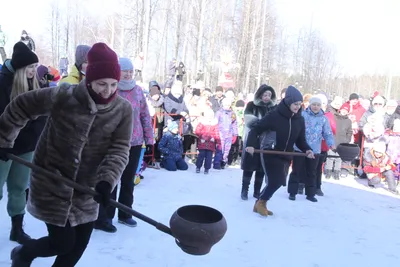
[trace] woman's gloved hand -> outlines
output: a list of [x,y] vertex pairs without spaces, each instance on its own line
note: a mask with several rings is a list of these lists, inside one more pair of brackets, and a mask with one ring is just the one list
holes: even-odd
[[108,182],[104,181],[101,181],[96,185],[95,190],[98,194],[97,195],[93,197],[96,202],[106,207],[108,206],[111,198],[111,186]]

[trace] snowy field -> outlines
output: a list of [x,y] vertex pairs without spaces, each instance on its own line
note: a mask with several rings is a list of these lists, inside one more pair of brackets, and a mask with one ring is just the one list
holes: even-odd
[[[234,168],[221,171],[213,171],[207,176],[195,173],[193,164],[187,172],[171,172],[149,169],[144,172],[145,178],[135,189],[135,209],[168,225],[170,216],[178,207],[189,204],[200,204],[212,206],[220,210],[228,221],[228,230],[224,239],[212,249],[211,253],[205,256],[195,256],[187,255],[178,248],[171,237],[156,230],[151,226],[139,221],[137,228],[131,228],[115,223],[119,230],[115,235],[97,231],[92,234],[91,243],[77,267],[99,266],[98,267],[124,266],[153,267],[217,267],[221,266],[238,267],[368,267],[384,266],[389,267],[400,266],[400,199],[392,196],[383,189],[369,189],[359,181],[352,179],[336,181],[324,181],[323,188],[326,196],[318,198],[318,203],[307,202],[304,196],[299,196],[295,202],[289,201],[285,187],[278,191],[268,206],[276,214],[265,219],[252,212],[254,200],[244,201],[240,200],[241,171]],[[10,222],[6,212],[6,198],[1,203],[0,230],[0,267],[10,266],[9,253],[16,243],[8,241]],[[27,232],[37,239],[46,233],[44,223],[27,216],[25,228]],[[37,259],[32,266],[41,267],[51,266],[53,259]]]

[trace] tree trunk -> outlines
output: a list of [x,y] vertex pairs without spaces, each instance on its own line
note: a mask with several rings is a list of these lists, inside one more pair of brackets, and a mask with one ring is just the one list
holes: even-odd
[[201,58],[202,50],[203,38],[204,26],[205,8],[206,0],[199,0],[201,1],[200,8],[200,18],[198,30],[197,40],[196,57],[196,61],[194,73],[197,73],[198,70],[200,70],[201,64]]
[[187,53],[187,47],[189,39],[189,34],[192,17],[193,9],[193,0],[189,0],[191,1],[188,4],[188,6],[189,12],[187,13],[188,15],[185,22],[186,23],[184,40],[183,47],[182,52],[183,50],[183,61],[186,65]]
[[258,72],[257,88],[259,88],[261,84],[261,77],[263,58],[264,45],[265,35],[265,29],[267,13],[267,9],[268,1],[266,0],[264,2],[263,18],[262,29],[262,33],[260,47],[259,61]]

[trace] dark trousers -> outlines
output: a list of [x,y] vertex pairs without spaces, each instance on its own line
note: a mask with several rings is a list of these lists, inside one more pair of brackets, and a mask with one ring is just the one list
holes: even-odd
[[323,151],[319,154],[321,155],[315,159],[318,161],[316,169],[316,189],[321,189],[322,181],[322,175],[324,171],[323,168],[323,166],[327,159],[327,152]]
[[[302,180],[305,185],[305,194],[311,197],[315,196],[317,178],[316,173],[317,169],[318,159],[311,159],[303,157],[293,157],[292,172],[289,177],[288,193],[296,195],[298,192],[299,184]],[[305,166],[305,171],[303,170]]]
[[188,169],[188,165],[185,161],[184,159],[180,158],[176,160],[172,159],[164,159],[162,162],[163,167],[167,170],[169,171],[186,170]]
[[61,227],[50,224],[46,224],[48,232],[48,236],[37,239],[33,239],[24,244],[21,250],[21,254],[23,258],[29,261],[33,260],[38,257],[50,257],[57,256],[52,267],[73,267],[77,264],[87,247],[93,230],[93,222],[84,224],[73,227],[72,228],[68,222],[65,227]]
[[[267,177],[267,184],[261,192],[260,199],[263,200],[269,201],[273,195],[279,188],[285,184],[288,172],[290,165],[290,160],[281,159],[273,156],[265,156],[261,159],[264,161],[263,167]],[[265,160],[264,158],[269,158]]]
[[[134,197],[133,198],[134,186],[134,178],[139,162],[142,146],[140,145],[138,146],[132,146],[130,150],[129,161],[121,177],[121,184],[118,202],[132,208]],[[102,221],[111,220],[114,218],[116,212],[116,208],[112,206],[105,207],[100,204],[99,212],[98,221]],[[132,216],[121,211],[118,211],[118,219],[127,219],[132,218]],[[117,185],[111,195],[112,200],[116,200],[118,186]]]
[[213,153],[213,151],[204,149],[200,149],[199,152],[196,163],[196,167],[200,169],[203,165],[203,161],[204,163],[204,167],[207,171],[208,170],[211,168]]

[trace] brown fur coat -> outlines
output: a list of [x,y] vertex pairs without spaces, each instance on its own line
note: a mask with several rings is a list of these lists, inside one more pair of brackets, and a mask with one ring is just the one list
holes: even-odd
[[[132,128],[132,109],[129,102],[118,96],[110,103],[106,105],[96,105],[89,95],[84,80],[78,85],[63,84],[58,87],[35,90],[21,95],[11,102],[0,118],[0,147],[12,147],[19,132],[28,121],[47,114],[48,120],[35,151],[34,164],[52,172],[70,179],[82,185],[93,189],[99,181],[108,181],[114,189],[128,161]],[[69,222],[73,226],[95,221],[98,215],[98,205],[90,195],[84,194],[38,172],[32,171],[28,211],[36,218],[50,224],[63,227]]]

